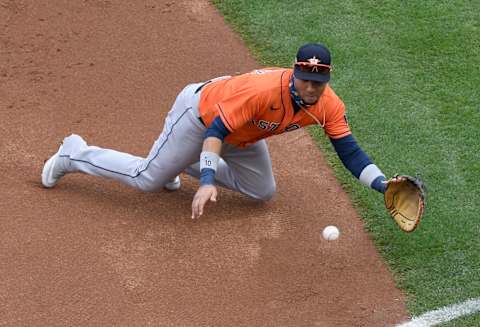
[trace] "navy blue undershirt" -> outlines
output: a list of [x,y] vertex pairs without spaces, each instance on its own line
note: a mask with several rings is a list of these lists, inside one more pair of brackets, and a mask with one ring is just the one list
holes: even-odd
[[338,139],[334,139],[330,138],[332,144],[340,159],[344,165],[355,177],[359,178],[362,171],[365,167],[372,163],[368,156],[365,153],[359,146],[356,141],[352,134],[343,137]]
[[207,129],[206,133],[205,134],[205,138],[211,137],[215,137],[219,139],[223,142],[225,137],[230,133],[219,116],[216,116],[212,123]]

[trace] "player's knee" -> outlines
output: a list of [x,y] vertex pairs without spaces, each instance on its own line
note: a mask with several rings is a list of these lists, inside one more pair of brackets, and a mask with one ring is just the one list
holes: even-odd
[[261,201],[269,201],[274,195],[276,190],[276,186],[274,182],[269,185],[261,190],[257,195],[257,199]]
[[162,188],[155,185],[149,184],[140,184],[138,188],[143,192],[155,192],[160,190]]
[[149,180],[144,179],[142,180],[137,180],[136,182],[136,188],[143,192],[156,192],[162,189],[162,185]]

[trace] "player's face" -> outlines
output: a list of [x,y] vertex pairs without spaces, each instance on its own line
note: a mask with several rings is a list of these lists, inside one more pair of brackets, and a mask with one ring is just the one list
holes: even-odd
[[302,80],[295,77],[294,82],[295,88],[299,95],[305,103],[311,105],[316,103],[320,97],[324,90],[327,84],[326,82],[321,82]]

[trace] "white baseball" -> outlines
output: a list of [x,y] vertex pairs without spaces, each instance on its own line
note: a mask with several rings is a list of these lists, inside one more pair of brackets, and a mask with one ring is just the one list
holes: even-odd
[[338,239],[338,238],[340,234],[339,229],[335,226],[328,226],[323,230],[322,234],[324,239],[330,241]]

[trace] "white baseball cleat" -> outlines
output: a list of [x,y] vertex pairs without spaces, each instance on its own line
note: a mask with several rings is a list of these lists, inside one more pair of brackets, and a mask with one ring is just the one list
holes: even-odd
[[179,176],[176,176],[176,177],[164,185],[164,188],[169,191],[174,191],[178,190],[181,186],[181,181]]
[[43,186],[47,188],[53,188],[62,176],[63,177],[66,173],[61,166],[60,160],[60,152],[63,145],[60,145],[59,150],[49,159],[45,163],[43,168],[41,177]]

